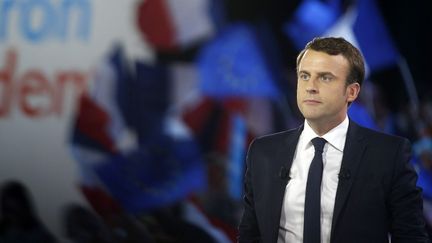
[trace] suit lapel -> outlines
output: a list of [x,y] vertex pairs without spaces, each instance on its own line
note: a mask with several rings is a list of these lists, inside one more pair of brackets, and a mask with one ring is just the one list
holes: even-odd
[[273,225],[269,228],[274,229],[272,236],[273,238],[271,242],[276,242],[279,228],[280,218],[282,207],[283,200],[285,192],[286,186],[289,180],[289,173],[293,160],[299,138],[301,133],[303,129],[303,126],[298,127],[292,135],[288,136],[283,144],[281,144],[277,151],[274,164],[275,172],[273,176],[275,181],[274,186],[274,193],[272,199],[269,200],[269,202],[274,202],[274,207],[269,207],[271,218],[271,222],[269,222]]
[[338,222],[340,214],[345,204],[351,189],[353,182],[356,177],[357,172],[360,164],[361,163],[361,159],[366,147],[362,134],[359,131],[360,127],[352,121],[350,119],[350,124],[348,129],[341,167],[339,174],[339,181],[336,196],[333,216],[332,223],[331,236],[333,236],[335,228]]

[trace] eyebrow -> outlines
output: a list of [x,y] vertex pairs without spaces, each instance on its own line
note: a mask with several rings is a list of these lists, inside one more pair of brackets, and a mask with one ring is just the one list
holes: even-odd
[[[335,75],[331,72],[319,72],[317,73],[319,77],[320,76],[331,75],[331,76],[336,77],[336,75]],[[297,73],[300,74],[305,74],[310,75],[310,72],[302,70],[301,70]]]
[[336,75],[335,75],[331,72],[318,72],[318,75],[321,76],[330,75],[334,77],[336,77]]

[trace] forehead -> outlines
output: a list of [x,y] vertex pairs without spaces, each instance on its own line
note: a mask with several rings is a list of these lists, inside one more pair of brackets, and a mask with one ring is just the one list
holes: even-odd
[[330,55],[326,53],[312,50],[307,50],[304,55],[299,64],[298,71],[303,71],[312,73],[315,72],[330,72],[336,75],[343,75],[348,73],[349,68],[349,64],[345,57],[341,54],[337,55]]

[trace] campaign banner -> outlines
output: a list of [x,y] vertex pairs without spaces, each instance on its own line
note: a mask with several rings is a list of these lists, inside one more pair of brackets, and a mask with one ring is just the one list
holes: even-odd
[[0,162],[0,185],[9,180],[17,180],[27,186],[32,195],[35,206],[40,217],[53,233],[60,237],[62,230],[62,208],[71,201],[85,203],[77,187],[76,164],[71,155],[69,143],[70,130],[80,94],[91,88],[92,84],[91,75],[97,65],[106,57],[113,46],[120,43],[129,57],[149,61],[153,59],[153,53],[143,37],[139,33],[136,26],[136,5],[142,1],[134,0],[1,0],[0,4]]

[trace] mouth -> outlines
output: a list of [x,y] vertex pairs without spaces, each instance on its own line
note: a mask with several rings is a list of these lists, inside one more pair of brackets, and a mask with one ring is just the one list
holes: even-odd
[[314,99],[306,99],[302,101],[304,102],[302,103],[306,104],[315,105],[323,103],[319,101]]

